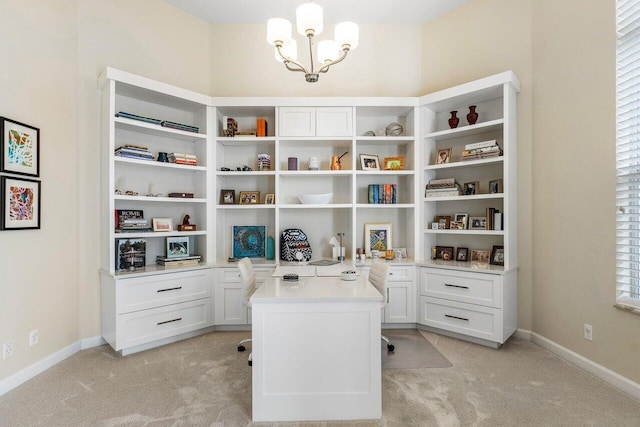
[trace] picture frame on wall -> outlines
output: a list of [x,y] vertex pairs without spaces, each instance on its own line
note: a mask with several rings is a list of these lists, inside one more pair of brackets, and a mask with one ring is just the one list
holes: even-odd
[[166,242],[167,253],[166,254],[167,258],[179,258],[189,256],[190,252],[189,237],[185,236],[176,236],[174,237],[167,237]]
[[393,249],[392,244],[392,223],[365,223],[364,237],[365,243],[365,253],[367,257],[371,257],[372,249],[381,252],[385,252],[390,249]]
[[234,225],[232,228],[232,257],[238,259],[247,257],[250,258],[266,258],[266,226],[262,225]]
[[376,155],[364,154],[360,154],[360,158],[361,168],[364,171],[376,171],[380,170],[380,164],[379,157]]
[[38,177],[39,175],[39,143],[40,129],[35,127],[9,119],[4,117],[0,117],[0,130],[2,137],[2,149],[0,152],[0,172],[10,173]]
[[29,179],[3,176],[0,183],[0,189],[2,196],[2,205],[0,211],[0,230],[13,230],[40,229],[41,197],[41,182]]

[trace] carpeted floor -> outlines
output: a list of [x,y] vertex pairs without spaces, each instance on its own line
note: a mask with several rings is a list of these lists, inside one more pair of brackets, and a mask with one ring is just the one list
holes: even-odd
[[501,348],[496,350],[425,332],[421,332],[453,366],[446,368],[388,369],[382,370],[383,404],[383,419],[378,421],[292,423],[251,423],[251,371],[246,362],[247,353],[236,352],[236,342],[250,334],[243,332],[216,332],[126,357],[119,356],[107,345],[80,352],[0,398],[0,426],[205,426],[220,427],[251,426],[303,426],[307,427],[354,426],[640,426],[640,403],[534,344],[512,338]]
[[411,329],[393,330],[385,329],[383,333],[395,347],[393,352],[387,351],[385,346],[383,346],[382,353],[382,369],[406,369],[429,368],[438,368],[451,367],[452,365],[418,330]]

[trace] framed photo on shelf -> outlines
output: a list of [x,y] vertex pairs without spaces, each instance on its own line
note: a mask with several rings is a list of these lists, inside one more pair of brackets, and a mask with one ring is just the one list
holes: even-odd
[[371,257],[371,251],[374,250],[382,252],[386,252],[387,250],[392,249],[392,223],[365,223],[364,237],[365,239],[365,253],[367,257]]
[[384,158],[383,163],[383,169],[386,170],[404,170],[404,157],[400,156],[398,157],[388,157]]
[[39,129],[32,126],[9,119],[4,117],[0,117],[0,126],[2,137],[2,149],[0,153],[0,172],[4,172],[39,177]]
[[144,269],[146,265],[146,239],[116,239],[115,270],[120,271],[127,270],[132,271],[142,269]]
[[441,216],[435,216],[434,218],[434,222],[438,223],[438,229],[450,229],[450,225],[452,217],[450,216],[445,216],[439,215]]
[[3,176],[1,180],[2,203],[0,216],[1,220],[0,227],[1,230],[11,230],[40,229],[40,212],[41,200],[40,195],[41,183],[38,181],[27,179],[9,177]]
[[454,253],[454,249],[453,247],[445,246],[436,246],[436,259],[440,259],[446,261],[450,261],[454,259],[453,257]]
[[267,205],[276,203],[275,202],[275,194],[271,193],[265,195],[265,199],[264,204],[268,204]]
[[455,260],[458,261],[465,262],[469,261],[469,249],[465,247],[459,247],[457,248],[456,249],[456,255]]
[[504,246],[493,246],[490,257],[490,264],[504,266]]
[[220,199],[220,204],[235,204],[236,200],[235,199],[235,190],[227,190],[223,189],[221,190]]
[[173,230],[173,226],[172,219],[170,218],[152,218],[152,224],[154,233],[155,232],[169,232]]
[[166,241],[167,253],[167,258],[178,258],[190,255],[189,237],[183,236],[177,236],[175,237],[167,237]]
[[489,183],[489,192],[490,194],[503,193],[503,179],[499,178],[501,179],[490,180]]
[[450,163],[451,157],[452,148],[446,148],[444,149],[439,149],[437,150],[436,159],[436,164],[443,164]]
[[473,181],[475,182],[470,182],[464,183],[463,189],[464,195],[474,195],[479,194],[478,190],[479,186],[479,182],[477,181]]
[[379,157],[376,155],[360,154],[361,169],[364,171],[371,171],[376,170],[374,171],[380,170]]
[[479,250],[473,249],[475,250],[471,250],[471,261],[473,262],[488,263],[490,259],[490,257],[491,251],[487,250]]
[[258,191],[241,191],[239,194],[239,204],[259,204],[260,198],[260,192]]
[[253,258],[265,258],[266,254],[266,226],[256,225],[234,226],[232,228],[232,257],[237,259],[246,257]]
[[459,229],[467,229],[468,225],[468,217],[469,217],[468,213],[455,213],[454,216],[454,221],[462,225],[463,226]]
[[486,217],[470,217],[469,220],[469,229],[474,230],[482,230],[486,229]]

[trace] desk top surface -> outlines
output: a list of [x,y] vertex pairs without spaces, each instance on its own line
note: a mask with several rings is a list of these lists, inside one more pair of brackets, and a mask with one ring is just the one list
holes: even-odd
[[344,281],[339,277],[300,277],[297,282],[289,282],[277,277],[267,279],[255,292],[250,299],[252,304],[260,303],[309,302],[382,302],[382,296],[374,286],[363,276],[359,276],[353,281]]

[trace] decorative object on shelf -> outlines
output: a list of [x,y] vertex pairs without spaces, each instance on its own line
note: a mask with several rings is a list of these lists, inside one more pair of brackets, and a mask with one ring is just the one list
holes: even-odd
[[275,241],[273,236],[269,236],[267,237],[266,246],[266,259],[269,260],[274,260],[275,258]]
[[460,247],[456,248],[456,261],[460,261],[465,262],[469,261],[469,249],[465,247]]
[[376,136],[375,132],[371,130],[367,131],[362,135],[368,137],[372,137]]
[[267,205],[276,203],[275,202],[275,194],[271,193],[267,194],[265,196],[264,204],[268,204]]
[[490,264],[504,266],[504,246],[493,246],[492,251],[490,257]]
[[40,229],[41,183],[35,180],[9,177],[3,176],[1,179],[2,205],[0,211],[2,220],[0,224],[0,230]]
[[336,259],[339,261],[344,261],[346,252],[345,253],[345,248],[343,245],[343,238],[346,234],[343,232],[339,232],[337,233],[339,240],[339,253],[337,253],[337,255]]
[[379,158],[377,155],[361,154],[358,156],[360,157],[361,169],[364,171],[375,171],[380,170],[379,162]]
[[490,180],[489,183],[489,192],[490,194],[494,194],[503,193],[503,180],[501,177],[500,179]]
[[469,217],[468,213],[455,213],[454,216],[454,221],[460,224],[461,225],[460,229],[467,229],[468,225],[468,217]]
[[463,192],[464,190],[464,195],[475,195],[480,193],[478,192],[479,186],[479,181],[472,181],[474,182],[470,182],[464,183]]
[[239,204],[259,204],[260,198],[260,192],[258,191],[241,191],[239,194]]
[[299,6],[296,10],[297,29],[300,34],[308,38],[309,52],[311,62],[309,70],[297,60],[297,42],[291,37],[292,29],[291,21],[281,18],[272,18],[267,21],[267,42],[275,47],[275,54],[276,60],[283,62],[288,70],[293,71],[303,72],[307,82],[317,82],[321,73],[326,73],[331,66],[344,60],[350,50],[355,49],[358,45],[359,29],[357,24],[350,22],[343,22],[336,25],[335,30],[335,41],[326,40],[319,43],[316,57],[322,65],[319,69],[315,70],[314,66],[313,43],[314,37],[320,35],[323,30],[323,12],[320,5],[313,3],[306,3]]
[[168,193],[168,197],[173,198],[194,198],[194,193],[184,192],[186,193],[176,192],[171,192],[173,193]]
[[257,136],[260,137],[264,137],[268,135],[268,124],[265,118],[258,118],[257,121]]
[[245,172],[252,171],[252,168],[246,165],[245,165],[241,167],[237,167],[237,171],[243,171]]
[[381,253],[377,250],[371,250],[370,252],[372,260],[378,260],[379,258],[379,253]]
[[443,164],[450,163],[451,158],[451,154],[452,148],[447,148],[443,149],[438,149],[437,151],[436,160],[435,164]]
[[238,124],[236,120],[232,118],[227,116],[223,116],[222,124],[223,128],[223,136],[228,137],[234,137],[236,132],[238,131]]
[[474,249],[472,250],[471,251],[471,256],[470,258],[472,262],[487,263],[488,263],[490,259],[490,255],[491,251],[487,250]]
[[478,160],[488,158],[498,157],[503,155],[503,151],[498,144],[496,140],[491,140],[489,141],[480,142],[476,143],[466,144],[464,149],[461,154],[461,161]]
[[436,179],[429,181],[426,187],[425,192],[425,198],[434,197],[446,197],[459,196],[461,193],[461,188],[459,184],[454,178],[446,178],[442,179]]
[[368,203],[373,204],[397,204],[397,184],[368,184]]
[[302,204],[325,204],[329,203],[334,193],[325,193],[323,194],[298,194],[298,198]]
[[434,222],[438,223],[438,229],[449,229],[452,217],[450,216],[442,215],[438,215],[434,217]]
[[448,123],[451,129],[457,128],[457,127],[459,123],[459,119],[457,116],[457,110],[456,112],[455,110],[450,112],[451,116],[448,120]]
[[388,136],[401,136],[404,130],[402,125],[396,122],[391,123],[385,127],[385,135]]
[[476,111],[476,107],[477,106],[473,105],[469,107],[469,112],[466,117],[469,125],[473,125],[477,122],[478,118],[478,114]]
[[190,217],[188,214],[184,216],[182,223],[177,225],[178,231],[196,231],[196,225],[190,223]]
[[392,249],[392,223],[365,223],[364,237],[365,243],[365,251],[368,256],[371,256],[371,251],[374,250],[386,252],[387,249]]
[[388,157],[384,158],[383,163],[383,169],[386,170],[404,170],[404,158],[403,156],[399,156],[397,157]]
[[235,204],[235,190],[228,190],[222,189],[221,191],[220,200],[220,204]]
[[264,153],[258,155],[258,171],[267,171],[271,170],[271,156],[268,154]]
[[289,157],[288,160],[288,170],[298,170],[298,159],[295,157]]
[[244,257],[255,258],[265,258],[266,254],[266,226],[249,225],[247,226],[232,226],[232,233],[233,237],[232,248],[232,256],[239,259]]
[[172,219],[170,218],[152,218],[153,231],[158,232],[169,232],[173,230],[173,226]]
[[342,154],[343,155],[337,156],[335,155],[331,157],[331,170],[341,170],[341,158],[348,154],[348,151]]
[[440,259],[444,261],[452,261],[454,258],[454,248],[449,246],[436,246],[436,259]]
[[319,170],[320,165],[320,161],[318,157],[312,157],[314,156],[310,157],[307,163],[308,165],[308,169],[311,170]]
[[432,222],[431,225],[431,229],[434,230],[438,230],[439,228],[439,223],[437,222]]
[[385,259],[389,260],[393,260],[395,257],[395,252],[393,249],[389,249],[386,251],[385,258]]
[[0,154],[0,172],[16,173],[21,175],[40,176],[40,129],[4,117],[0,117],[0,127],[2,134],[2,151]]
[[159,152],[157,157],[157,161],[160,162],[167,163],[169,162],[168,153],[166,152]]
[[310,261],[312,254],[312,250],[308,241],[307,235],[300,229],[286,229],[281,233],[280,240],[280,245],[281,253],[280,258],[285,261]]
[[179,130],[197,133],[199,132],[199,128],[194,126],[163,120],[160,124],[161,126]]
[[487,226],[486,217],[470,217],[469,220],[469,229],[472,230],[483,230],[487,229]]
[[144,269],[146,265],[146,239],[116,239],[115,268],[116,271],[132,271],[142,269]]
[[166,237],[166,257],[170,259],[173,258],[179,258],[190,255],[190,251],[189,238],[185,236],[178,236],[174,237]]
[[405,247],[395,248],[395,258],[401,260],[402,258],[406,258],[408,257],[407,248]]

